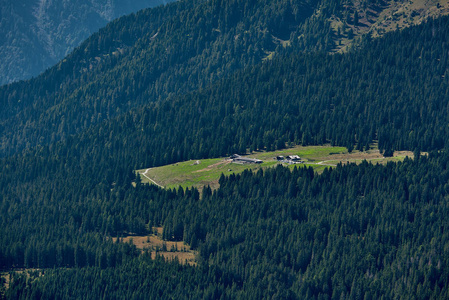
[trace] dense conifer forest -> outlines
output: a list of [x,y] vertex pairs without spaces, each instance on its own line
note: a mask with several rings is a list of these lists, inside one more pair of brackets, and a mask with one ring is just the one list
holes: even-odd
[[[449,38],[449,17],[443,17],[376,39],[365,38],[358,48],[346,54],[329,54],[325,51],[332,33],[319,17],[313,18],[316,1],[182,1],[119,19],[95,34],[61,63],[33,80],[0,87],[0,132],[1,136],[0,181],[0,269],[11,276],[7,287],[3,276],[0,280],[0,298],[11,299],[222,299],[449,299],[449,238],[448,234],[449,190],[447,42]],[[220,177],[219,189],[165,189],[140,183],[133,170],[196,158],[217,157],[234,153],[280,149],[296,144],[311,145],[327,143],[365,151],[376,143],[385,156],[402,149],[414,150],[414,157],[380,166],[367,163],[334,166],[317,175],[312,168],[275,168]],[[132,244],[112,240],[130,234],[147,235],[153,226],[162,227],[164,240],[186,241],[198,254],[195,267],[143,253]],[[340,5],[328,0],[322,8],[335,12]],[[291,41],[285,48],[279,40]]]
[[[69,135],[78,133],[102,121],[121,114],[136,106],[161,100],[209,85],[239,69],[258,63],[272,52],[282,52],[281,38],[290,39],[291,32],[307,33],[304,22],[312,13],[314,7],[305,1],[294,2],[286,1],[209,1],[195,0],[175,3],[127,16],[111,23],[90,38],[60,63],[35,79],[6,86],[0,89],[1,104],[3,108],[0,114],[1,153],[11,154],[30,146],[43,145],[63,139]],[[305,35],[317,38],[310,42],[296,43],[300,49],[305,49],[307,45],[318,45],[326,34],[322,32]]]
[[[384,166],[367,164],[341,166],[318,175],[308,168],[290,170],[283,167],[221,178],[219,189],[215,191],[205,190],[201,200],[195,190],[166,191],[155,187],[127,185],[120,190],[104,196],[105,201],[86,201],[77,205],[82,212],[71,211],[54,221],[52,214],[36,211],[44,223],[60,224],[51,230],[53,236],[45,238],[46,232],[34,232],[35,240],[15,235],[14,239],[24,239],[25,244],[16,243],[10,246],[6,261],[29,267],[47,268],[64,267],[56,269],[45,269],[45,275],[37,278],[17,274],[6,295],[13,298],[41,295],[45,298],[108,297],[126,298],[130,296],[196,297],[213,298],[225,297],[253,299],[272,298],[361,298],[378,299],[382,296],[389,298],[447,298],[448,294],[447,252],[449,247],[447,215],[448,211],[448,155],[431,153],[430,157],[420,157]],[[160,259],[153,262],[147,255],[140,255],[127,243],[114,244],[105,237],[121,230],[144,230],[146,222],[164,226],[164,235],[173,239],[183,239],[199,250],[199,267],[181,266],[177,263],[163,264]],[[52,206],[44,202],[39,205],[46,210]],[[108,218],[95,225],[94,220],[102,220],[102,215]],[[42,228],[37,219],[33,228]],[[60,206],[68,206],[72,201],[68,200]],[[18,206],[10,203],[11,210]],[[58,243],[50,243],[57,237]]]

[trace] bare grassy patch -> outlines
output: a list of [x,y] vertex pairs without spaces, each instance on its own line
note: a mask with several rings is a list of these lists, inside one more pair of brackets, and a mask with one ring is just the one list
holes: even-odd
[[[155,227],[154,230],[157,231],[157,235],[137,236],[129,236],[120,238],[120,242],[126,243],[130,242],[143,252],[144,251],[149,251],[153,259],[158,255],[163,256],[165,260],[170,261],[177,260],[183,264],[196,265],[195,257],[198,252],[191,250],[190,246],[186,244],[182,241],[176,242],[169,241],[165,241],[161,238],[162,232],[162,227]],[[113,238],[113,241],[116,242],[118,238]]]
[[[5,286],[6,290],[8,289],[11,281],[11,273],[25,274],[29,277],[31,272],[38,272],[39,277],[44,275],[44,271],[42,269],[30,268],[17,268],[19,269],[14,269],[10,272],[8,272],[0,273],[0,278],[6,279],[5,280]],[[0,298],[1,300],[1,296],[0,294]]]

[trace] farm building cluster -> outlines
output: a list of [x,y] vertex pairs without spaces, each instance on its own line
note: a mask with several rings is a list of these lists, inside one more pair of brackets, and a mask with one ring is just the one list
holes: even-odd
[[278,156],[274,158],[276,160],[280,162],[291,164],[293,164],[304,163],[298,155],[291,155],[289,156],[285,156],[287,157],[282,156]]
[[233,163],[242,164],[259,164],[263,163],[263,161],[258,159],[249,158],[240,156],[241,155],[235,154],[230,157]]
[[[263,161],[259,159],[250,158],[241,156],[237,154],[232,155],[228,158],[234,163],[241,164],[259,164],[263,163]],[[273,159],[277,160],[279,162],[291,164],[295,164],[304,163],[304,161],[297,155],[290,155],[285,157],[283,156],[278,156]]]

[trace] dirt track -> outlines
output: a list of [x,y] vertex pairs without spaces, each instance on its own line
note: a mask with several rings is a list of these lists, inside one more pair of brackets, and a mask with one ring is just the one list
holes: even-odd
[[219,165],[226,164],[228,164],[232,161],[230,160],[224,160],[219,162],[208,166],[203,169],[192,172],[192,173],[196,173],[208,171]]

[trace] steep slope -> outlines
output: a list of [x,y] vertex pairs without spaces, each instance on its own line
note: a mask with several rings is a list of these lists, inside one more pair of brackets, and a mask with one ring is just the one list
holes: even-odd
[[[409,6],[406,1],[383,2],[341,2],[332,0],[291,2],[287,1],[198,1],[185,1],[164,7],[141,12],[115,21],[95,34],[59,64],[34,80],[18,83],[0,88],[0,100],[3,108],[0,114],[0,155],[8,155],[35,145],[44,145],[83,131],[100,122],[125,112],[134,107],[204,87],[238,70],[283,53],[307,51],[342,51],[354,42],[361,43],[357,37],[380,25],[389,12],[409,10],[403,16],[413,15],[413,22],[418,23],[427,17],[446,13],[445,4],[415,2]],[[111,9],[100,12],[104,15],[113,14]],[[358,16],[357,24],[353,23],[356,11]],[[387,30],[376,30],[377,34],[383,33]],[[29,16],[33,15],[36,11],[29,11]]]
[[[0,100],[3,108],[0,114],[0,134],[2,138],[0,150],[3,154],[13,153],[29,146],[48,143],[82,131],[97,123],[129,110],[133,107],[203,87],[240,69],[259,62],[274,52],[282,52],[281,39],[290,37],[291,33],[303,31],[304,23],[315,7],[305,1],[299,1],[292,4],[286,0],[273,2],[265,0],[255,1],[207,1],[195,0],[178,2],[154,9],[150,9],[119,19],[96,33],[60,63],[37,78],[27,82],[21,82],[0,88]],[[305,48],[306,44],[288,46],[288,51]],[[320,42],[320,37],[310,42],[313,46]]]
[[252,150],[265,149],[270,150],[282,148],[291,143],[304,145],[330,143],[349,148],[366,149],[376,141],[380,149],[390,156],[392,151],[401,149],[423,151],[439,150],[447,146],[449,138],[447,110],[449,106],[448,98],[447,41],[449,37],[449,17],[444,17],[403,31],[388,34],[384,38],[367,43],[358,52],[347,54],[298,54],[286,55],[242,71],[203,90],[137,109],[86,132],[79,141],[72,140],[82,153],[96,153],[89,161],[99,160],[103,157],[120,157],[136,169],[185,160],[220,156]]
[[[119,113],[111,101],[110,118],[58,141],[57,134],[70,132],[63,122],[48,123],[49,127],[33,131],[33,127],[44,123],[46,114],[30,117],[30,126],[23,128],[2,122],[10,148],[25,141],[31,144],[24,152],[0,159],[0,268],[45,268],[45,276],[34,269],[30,275],[13,275],[10,287],[4,294],[7,299],[28,298],[170,298],[312,299],[449,298],[448,228],[449,198],[448,113],[448,62],[449,18],[445,17],[387,35],[381,39],[364,42],[357,51],[341,54],[279,52],[273,57],[230,73],[196,91],[166,97]],[[369,164],[338,166],[319,175],[306,168],[291,170],[280,168],[220,178],[220,189],[214,192],[205,187],[201,201],[197,189],[162,190],[155,186],[141,186],[132,169],[192,158],[216,156],[226,153],[284,147],[289,143],[316,144],[330,142],[348,147],[367,147],[377,139],[382,150],[416,148],[414,160],[375,166]],[[88,42],[58,67],[33,81],[4,87],[2,97],[7,110],[1,114],[4,120],[31,104],[32,108],[21,116],[32,116],[31,110],[60,114],[67,121],[77,120],[77,113],[97,109],[115,83],[119,87],[121,79],[109,82],[107,77],[94,77],[109,71],[107,53],[140,53],[130,47],[137,42],[111,29],[120,44],[106,43],[102,46]],[[164,226],[163,236],[170,240],[184,240],[199,251],[198,268],[164,263],[159,258],[154,261],[128,243],[112,242],[111,236],[147,234],[153,226]],[[91,91],[80,88],[80,96],[54,103],[56,96],[70,90],[75,80],[99,80]],[[173,51],[173,57],[160,50],[169,62],[183,63],[184,58],[174,39],[157,49]],[[162,21],[154,28],[135,29],[136,36],[164,37]],[[123,76],[124,87],[136,88],[129,79],[135,74],[118,71],[140,70],[137,63],[128,69],[117,67],[117,73]],[[54,133],[54,141],[31,147],[40,134],[44,137]],[[186,17],[179,5],[168,5],[178,16]],[[84,96],[90,93],[100,100],[89,103]],[[148,18],[151,10],[128,18]],[[435,150],[425,157],[419,157],[419,150]],[[104,94],[95,94],[100,84],[105,84]],[[148,74],[135,72],[138,79]],[[83,71],[83,79],[76,77]]]
[[70,0],[58,1],[48,1],[36,0],[18,1],[0,0],[0,34],[1,38],[0,43],[0,85],[36,76],[56,63],[69,53],[90,35],[114,19],[126,14],[146,8],[168,3],[166,0],[139,0],[135,1],[117,0],[96,0],[74,1]]

